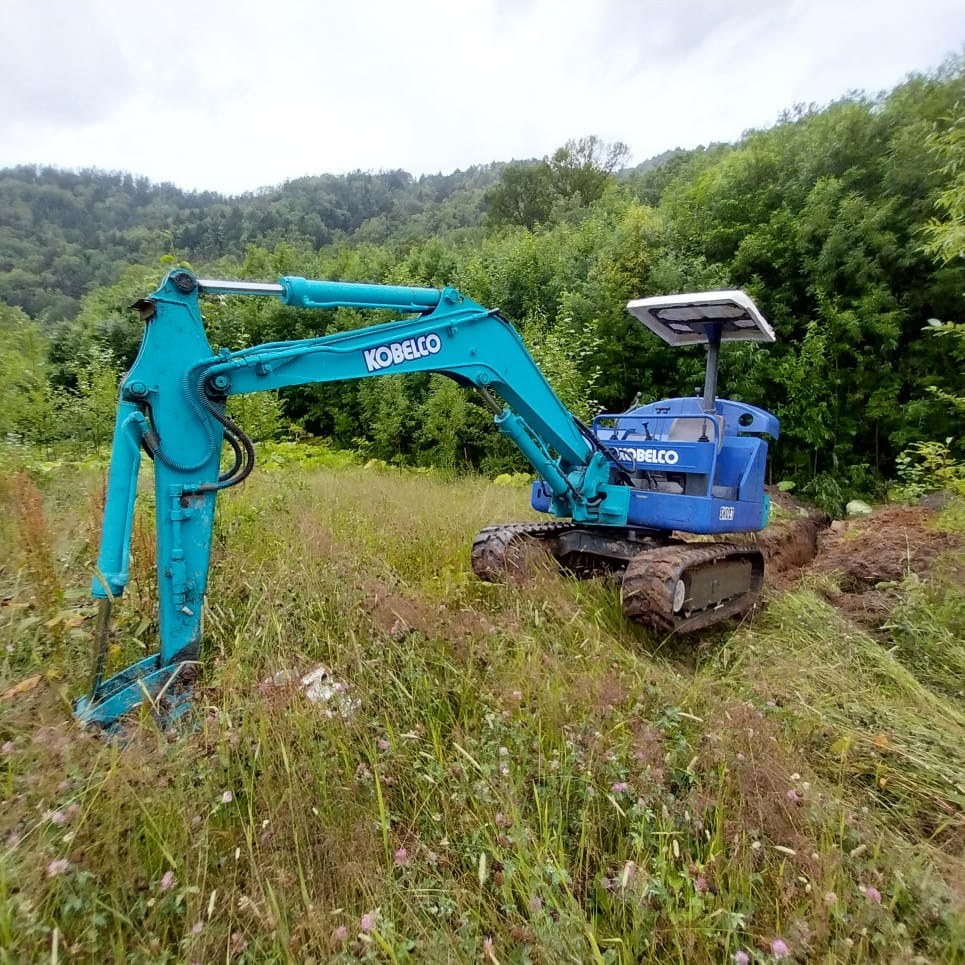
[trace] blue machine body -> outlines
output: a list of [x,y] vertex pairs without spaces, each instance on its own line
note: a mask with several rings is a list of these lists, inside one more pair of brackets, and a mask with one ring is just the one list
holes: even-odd
[[[531,500],[537,509],[587,526],[618,529],[637,527],[711,534],[762,529],[768,513],[763,491],[766,436],[777,437],[777,420],[766,411],[718,399],[713,413],[702,411],[700,399],[667,400],[595,419],[592,431],[573,417],[553,391],[509,321],[456,291],[283,278],[277,283],[206,281],[180,268],[170,273],[155,292],[138,304],[146,325],[140,353],[121,384],[100,549],[92,594],[102,601],[102,641],[106,644],[110,605],[129,582],[130,544],[142,451],[153,459],[156,510],[160,651],[104,680],[102,655],[89,693],[74,705],[77,719],[110,727],[139,704],[163,705],[163,718],[172,719],[187,707],[185,682],[200,653],[202,608],[207,585],[217,492],[244,479],[255,455],[244,433],[224,415],[228,396],[293,386],[415,372],[438,372],[479,390],[493,410],[496,428],[515,443],[539,475]],[[383,324],[303,340],[274,342],[236,351],[213,351],[206,337],[198,295],[271,297],[306,310],[341,306],[393,310],[406,316]],[[235,466],[222,473],[222,450],[226,441],[235,452]]]
[[[625,470],[644,484],[631,490],[627,524],[661,530],[676,530],[698,534],[712,534],[759,531],[767,524],[770,502],[764,491],[768,443],[764,437],[779,438],[779,421],[765,410],[743,403],[717,398],[713,413],[703,411],[700,397],[660,400],[623,413],[598,415],[593,422],[594,434]],[[531,505],[540,512],[554,512],[552,492],[540,481],[533,484]]]

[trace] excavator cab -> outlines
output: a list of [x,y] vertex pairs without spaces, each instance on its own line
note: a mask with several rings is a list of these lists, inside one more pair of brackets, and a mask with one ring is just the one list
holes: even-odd
[[750,298],[743,291],[731,290],[643,298],[628,302],[628,311],[671,346],[707,344],[707,357],[703,394],[696,397],[659,400],[618,414],[602,414],[593,421],[594,434],[635,481],[629,520],[631,524],[703,534],[757,531],[766,524],[769,506],[764,488],[768,438],[778,438],[778,420],[768,412],[745,403],[716,398],[720,344],[726,341],[774,342],[776,335]]

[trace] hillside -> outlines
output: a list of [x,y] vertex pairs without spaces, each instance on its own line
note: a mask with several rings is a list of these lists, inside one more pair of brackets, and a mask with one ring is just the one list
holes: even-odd
[[225,197],[213,192],[186,192],[170,184],[156,184],[130,174],[93,171],[71,172],[37,166],[0,169],[0,301],[23,308],[30,316],[58,320],[75,316],[84,294],[116,281],[127,264],[154,264],[167,252],[203,265],[229,256],[239,260],[249,245],[273,246],[281,242],[318,248],[349,237],[379,244],[394,234],[422,238],[482,223],[482,194],[499,178],[498,164],[415,179],[405,171],[307,177],[238,197]]
[[[625,409],[633,400],[691,395],[703,377],[698,353],[657,344],[625,311],[628,299],[671,292],[741,288],[752,296],[779,336],[773,347],[739,346],[725,354],[720,382],[725,395],[763,405],[780,419],[781,441],[774,449],[769,481],[789,484],[836,515],[853,496],[883,497],[897,476],[937,475],[961,482],[965,347],[961,323],[965,275],[961,228],[965,181],[965,72],[958,58],[931,74],[915,76],[885,95],[848,97],[824,107],[790,111],[771,129],[747,132],[739,142],[659,156],[656,164],[621,170],[626,148],[591,137],[574,138],[543,159],[487,166],[414,180],[403,172],[305,178],[256,195],[229,199],[153,186],[128,176],[17,169],[0,180],[0,437],[25,446],[98,448],[110,437],[117,381],[136,355],[143,327],[131,304],[151,292],[169,266],[186,261],[202,275],[270,280],[283,275],[457,289],[512,321],[564,404],[582,419]],[[309,434],[388,462],[495,474],[527,467],[491,426],[486,405],[442,377],[422,376],[293,388],[266,402],[274,416],[261,426],[277,436]],[[358,311],[309,312],[237,299],[205,303],[209,339],[218,349],[342,331],[374,320]]]

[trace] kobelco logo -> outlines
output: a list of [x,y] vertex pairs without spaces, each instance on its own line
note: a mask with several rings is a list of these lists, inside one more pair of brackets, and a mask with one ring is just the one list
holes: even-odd
[[440,337],[433,332],[427,335],[390,343],[371,349],[363,350],[364,361],[368,372],[378,371],[387,367],[438,353],[442,347]]
[[673,466],[679,462],[679,454],[676,450],[670,449],[640,448],[617,448],[617,459],[638,463]]

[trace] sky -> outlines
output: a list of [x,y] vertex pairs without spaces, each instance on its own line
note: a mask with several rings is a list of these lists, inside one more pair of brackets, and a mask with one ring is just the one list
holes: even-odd
[[632,165],[671,148],[737,140],[745,130],[770,126],[794,104],[825,104],[855,90],[877,93],[965,51],[965,3],[960,0],[330,0],[165,0],[0,0],[0,167],[24,163],[126,171],[187,188],[237,194],[309,174],[405,169],[415,175],[464,169],[469,165],[545,156],[570,139],[590,134],[629,145]]

